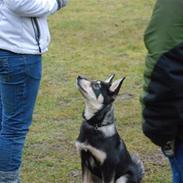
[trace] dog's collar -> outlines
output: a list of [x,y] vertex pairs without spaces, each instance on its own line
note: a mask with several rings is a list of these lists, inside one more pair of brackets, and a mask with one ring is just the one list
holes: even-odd
[[92,126],[97,130],[100,128],[108,126],[113,124],[113,122],[111,123],[102,124],[90,125]]
[[84,110],[83,113],[83,115],[82,113],[84,119],[88,124],[92,126],[96,129],[98,129],[98,128],[107,126],[113,124],[113,121],[111,124],[111,122],[103,124],[102,123],[106,114],[110,109],[112,106],[112,104],[108,104],[110,105],[107,105],[103,108],[94,114],[94,116],[90,119],[89,120],[85,118],[84,114]]

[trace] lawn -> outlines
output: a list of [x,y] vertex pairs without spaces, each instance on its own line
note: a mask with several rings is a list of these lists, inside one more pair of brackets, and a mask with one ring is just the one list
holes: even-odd
[[115,113],[117,120],[117,128],[121,137],[125,140],[127,146],[130,152],[139,154],[145,165],[145,177],[142,183],[171,183],[171,178],[170,171],[167,160],[163,157],[159,149],[143,136],[141,128],[141,107],[139,101],[139,97],[142,91],[143,79],[144,58],[146,53],[143,42],[143,33],[152,12],[154,0],[70,0],[68,7],[49,18],[50,29],[52,36],[52,41],[48,52],[44,55],[43,62],[43,76],[33,120],[33,124],[30,130],[25,147],[24,156],[24,160],[22,168],[22,183],[81,183],[81,177],[80,160],[74,145],[79,132],[79,128],[82,121],[83,101],[75,86],[76,77],[80,74],[85,75],[92,79],[104,79],[111,73],[115,73],[117,78],[123,76],[127,76],[125,82],[115,103]]

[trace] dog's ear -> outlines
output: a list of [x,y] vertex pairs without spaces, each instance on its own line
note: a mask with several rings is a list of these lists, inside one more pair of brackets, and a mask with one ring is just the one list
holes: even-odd
[[115,74],[111,74],[107,79],[106,78],[104,82],[111,85],[113,80],[115,76]]
[[122,84],[125,78],[125,77],[122,78],[113,82],[109,89],[111,92],[113,97],[115,98],[118,94],[120,90]]

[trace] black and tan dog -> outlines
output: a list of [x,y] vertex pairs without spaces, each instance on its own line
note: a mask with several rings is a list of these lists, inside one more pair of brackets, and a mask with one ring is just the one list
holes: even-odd
[[123,141],[120,137],[116,129],[113,108],[113,103],[120,89],[123,82],[124,78],[112,82],[114,75],[112,75],[104,81],[95,80],[91,81],[83,77],[78,76],[77,81],[77,85],[80,91],[84,98],[85,102],[85,108],[83,114],[84,120],[81,126],[80,133],[78,138],[76,142],[76,146],[80,153],[81,157],[82,175],[82,179],[83,183],[140,183],[143,176],[144,172],[143,164],[137,156],[131,156],[127,150],[125,145]]

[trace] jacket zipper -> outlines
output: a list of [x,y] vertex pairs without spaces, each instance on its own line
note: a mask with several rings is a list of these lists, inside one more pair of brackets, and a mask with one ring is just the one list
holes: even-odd
[[31,20],[35,35],[35,38],[39,49],[39,53],[43,52],[42,51],[40,45],[40,40],[41,34],[39,24],[37,18],[33,17],[31,17]]

